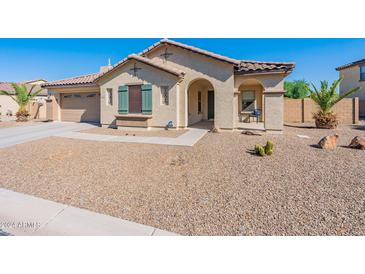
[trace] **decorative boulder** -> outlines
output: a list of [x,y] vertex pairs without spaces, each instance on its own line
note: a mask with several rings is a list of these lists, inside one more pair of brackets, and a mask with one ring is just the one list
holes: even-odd
[[247,130],[245,130],[241,132],[241,134],[255,136],[262,136],[262,134],[255,132]]
[[350,148],[354,148],[358,149],[365,150],[365,137],[355,136],[357,137],[354,137],[349,145]]
[[329,135],[324,137],[319,141],[318,145],[323,149],[329,149],[331,150],[336,148],[337,146],[337,141],[339,137],[338,133],[333,135]]
[[218,128],[214,127],[210,130],[208,131],[211,133],[218,133],[219,132]]

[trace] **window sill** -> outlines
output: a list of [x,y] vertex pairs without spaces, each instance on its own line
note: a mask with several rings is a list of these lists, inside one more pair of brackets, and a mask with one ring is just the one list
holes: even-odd
[[144,114],[118,114],[114,116],[117,118],[123,118],[121,119],[126,118],[124,119],[131,118],[135,118],[143,120],[147,119],[151,119],[152,117],[152,115]]

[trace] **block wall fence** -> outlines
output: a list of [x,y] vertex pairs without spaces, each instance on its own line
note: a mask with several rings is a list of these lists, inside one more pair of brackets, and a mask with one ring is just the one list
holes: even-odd
[[[318,108],[312,99],[308,98],[302,99],[296,99],[284,98],[284,123],[299,123],[314,122],[313,115],[318,109]],[[341,101],[334,106],[333,110],[336,114],[340,124],[357,124],[359,121],[359,97],[353,98],[346,98]]]

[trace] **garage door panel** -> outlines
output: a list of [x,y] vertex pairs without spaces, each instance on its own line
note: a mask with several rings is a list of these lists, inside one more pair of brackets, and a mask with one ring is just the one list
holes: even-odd
[[83,122],[100,122],[100,94],[93,92],[91,93],[84,93],[66,94],[62,94],[61,111],[61,117],[62,121]]

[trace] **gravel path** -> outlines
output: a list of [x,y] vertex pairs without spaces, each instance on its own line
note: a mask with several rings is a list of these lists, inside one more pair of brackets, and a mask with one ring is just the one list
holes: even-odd
[[97,127],[95,128],[79,131],[85,133],[101,134],[108,135],[125,136],[126,134],[130,136],[140,136],[161,137],[169,137],[174,138],[179,136],[188,131],[186,130],[163,130],[165,129],[159,130],[133,130],[135,131],[129,130],[121,130],[109,128],[105,128]]
[[[248,136],[235,133],[207,134],[192,148],[157,145],[97,142],[65,139],[53,137],[0,150],[0,186],[5,188],[96,211],[185,235],[365,235],[365,152],[341,147],[348,144],[354,135],[365,135],[365,125],[356,130],[345,126],[335,131],[290,127],[286,127],[283,135]],[[334,151],[324,151],[312,146],[317,143],[320,137],[333,132],[340,134],[340,147]],[[269,138],[275,142],[275,151],[272,156],[263,158],[247,153],[257,143],[265,143]],[[297,134],[306,135],[311,138],[298,138]]]

